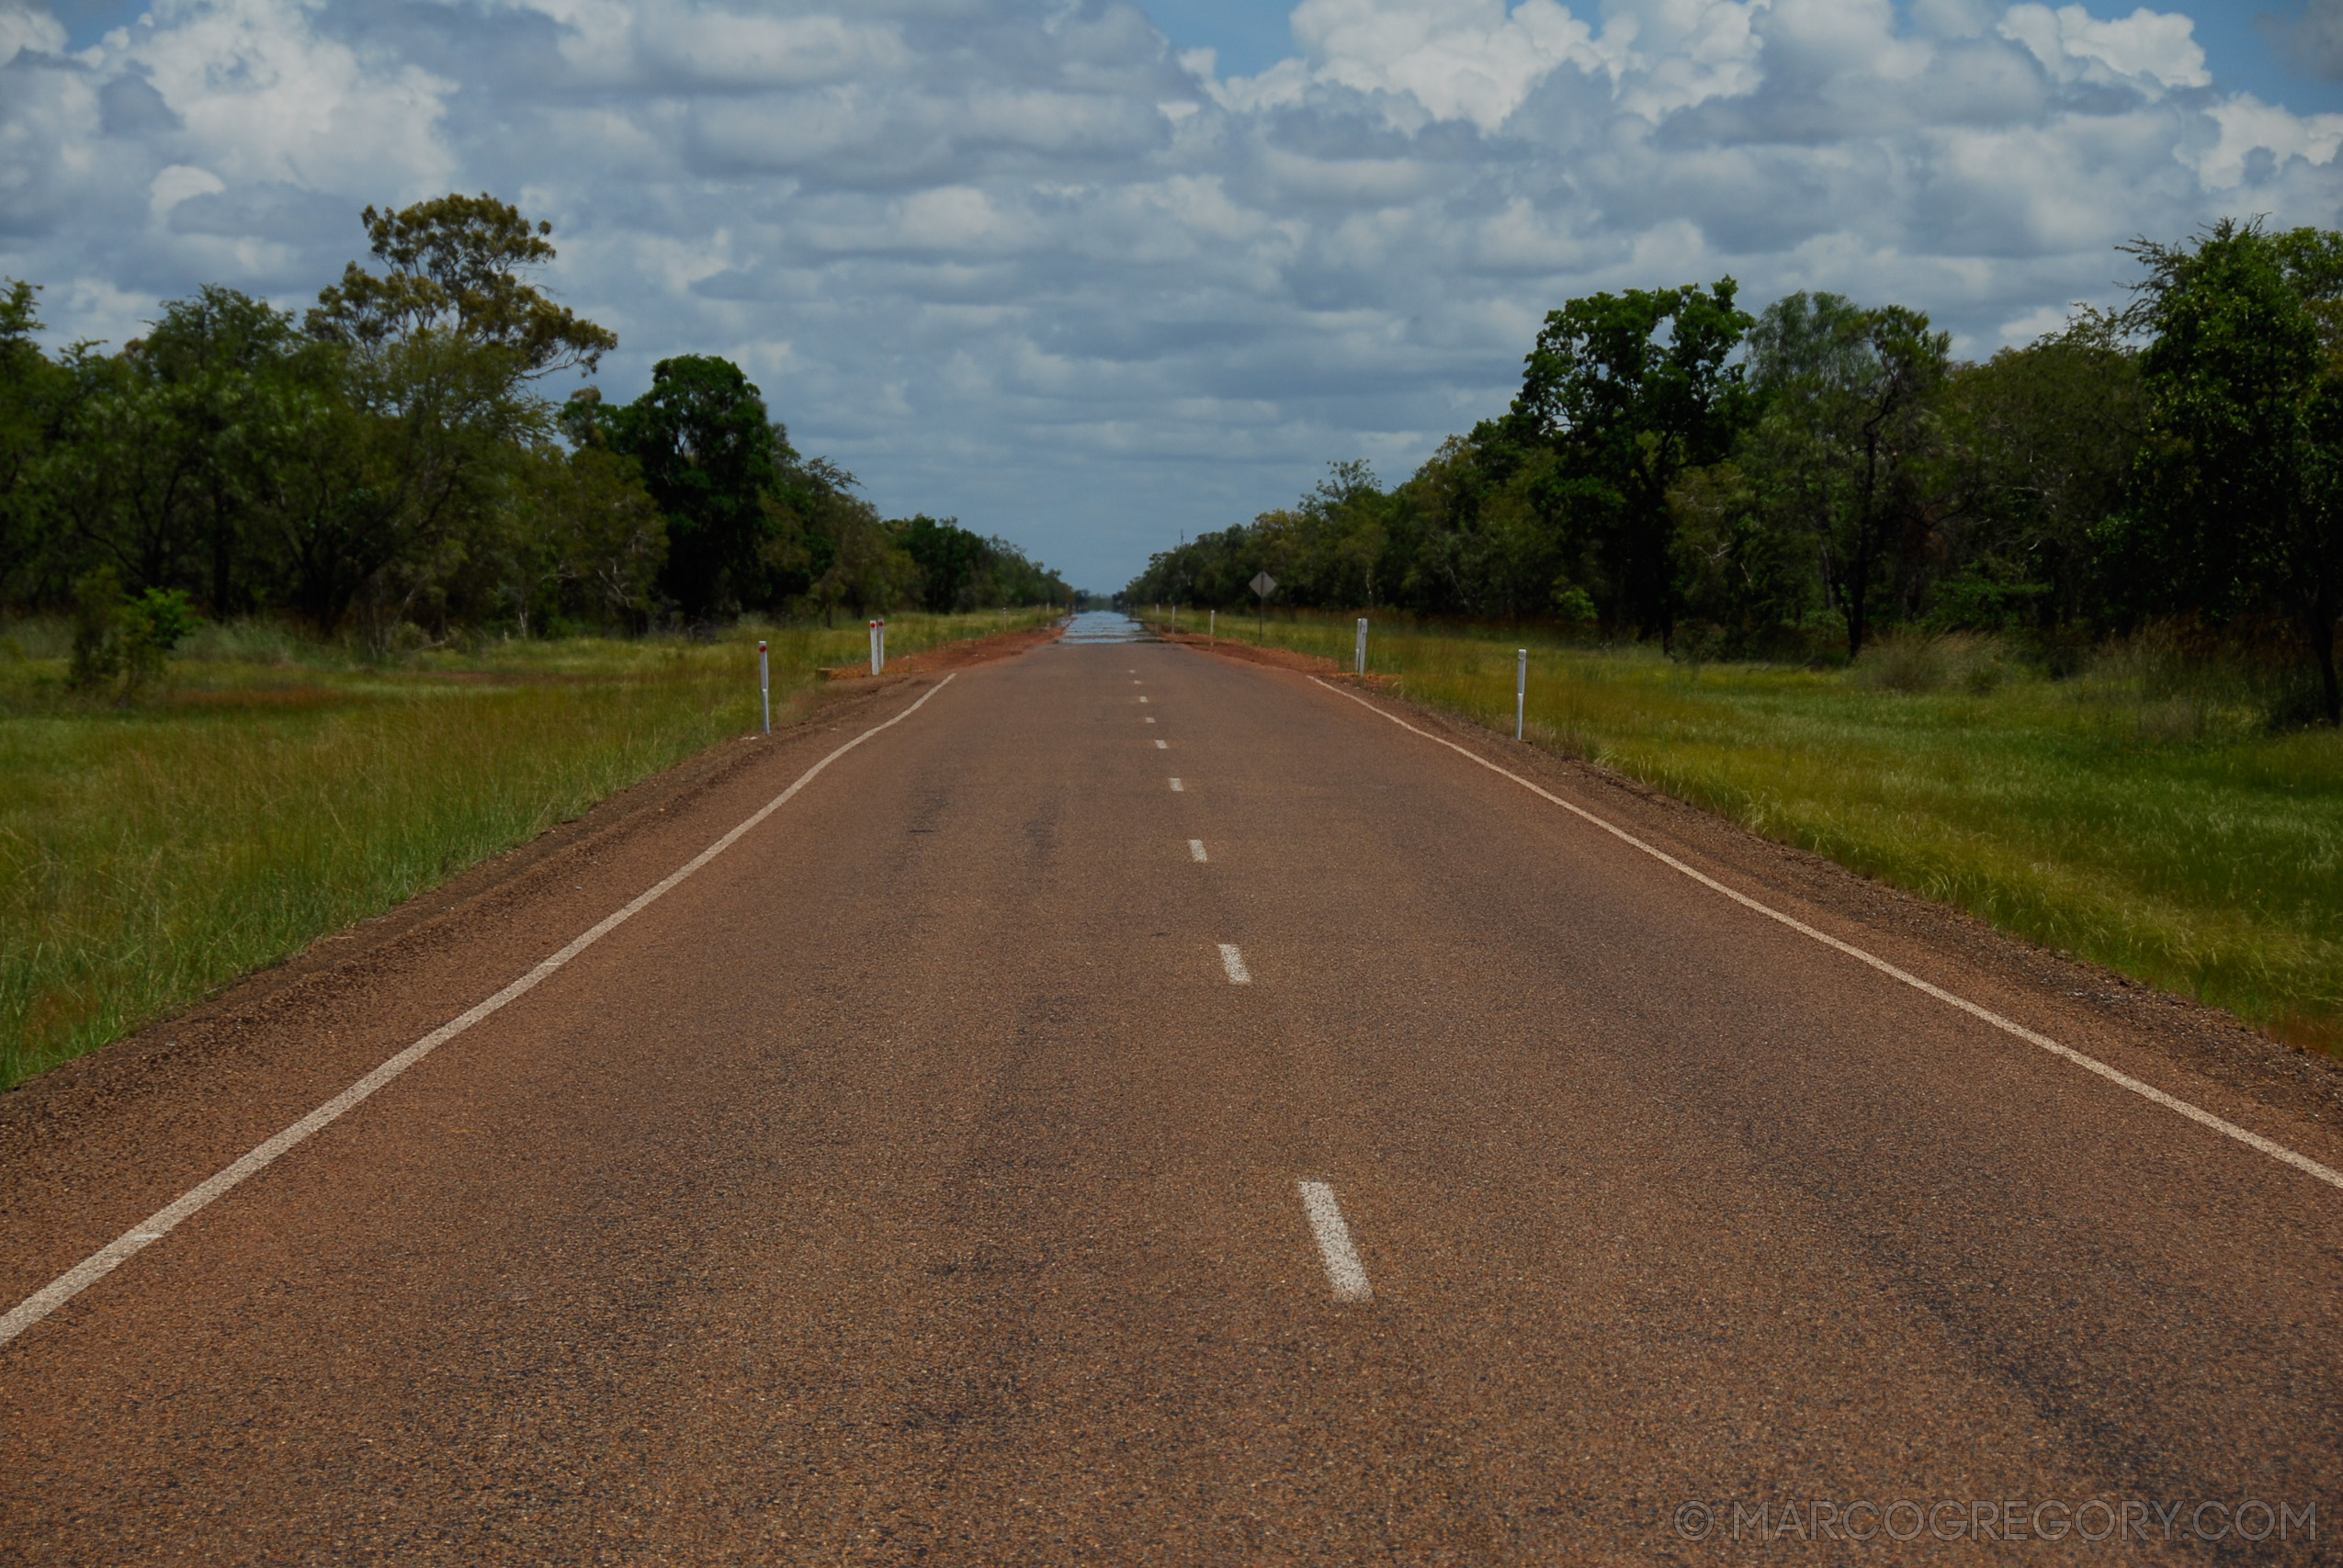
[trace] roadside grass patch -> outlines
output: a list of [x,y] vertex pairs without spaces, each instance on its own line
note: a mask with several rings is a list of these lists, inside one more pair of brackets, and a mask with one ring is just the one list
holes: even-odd
[[[1972,911],[2004,930],[2233,1011],[2300,1046],[2332,1050],[2343,1044],[2343,733],[2280,726],[2289,695],[2245,671],[2190,667],[2153,643],[2112,647],[2074,679],[2048,680],[1986,638],[1895,638],[1845,670],[1669,660],[1653,649],[1572,646],[1545,632],[1426,626],[1379,615],[1370,629],[1369,669],[1398,677],[1406,696],[1511,734],[1516,647],[1530,648],[1526,738],[1552,750],[1597,761],[1781,841],[1815,851],[1878,879]],[[1269,620],[1269,642],[1349,663],[1353,617],[1289,613]],[[1258,641],[1252,617],[1228,616],[1221,625],[1232,640]]]
[[[163,686],[130,704],[82,697],[64,689],[65,635],[51,622],[0,625],[0,1088],[101,1045],[355,921],[378,914],[716,742],[756,728],[755,638],[770,640],[776,727],[801,712],[819,667],[849,662],[865,651],[865,628],[741,626],[716,643],[658,638],[494,642],[371,664],[266,625],[204,628],[187,641]],[[1002,630],[994,614],[889,616],[890,654]],[[1012,618],[1019,628],[1047,620],[1039,613]]]

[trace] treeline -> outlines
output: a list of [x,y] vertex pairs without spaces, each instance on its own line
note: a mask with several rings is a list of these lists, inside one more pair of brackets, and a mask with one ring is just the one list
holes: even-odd
[[1959,362],[1922,312],[1823,293],[1790,295],[1753,317],[1737,307],[1736,284],[1595,294],[1548,314],[1509,412],[1448,441],[1411,478],[1387,491],[1362,463],[1341,463],[1301,502],[1158,555],[1125,592],[1130,601],[1250,605],[1249,580],[1268,570],[1285,604],[1398,607],[1428,615],[1554,618],[1714,657],[1856,657],[1886,626],[1998,632],[2030,641],[2049,659],[2152,619],[2174,619],[2235,641],[2282,637],[2318,675],[2316,700],[2329,723],[2343,721],[2334,643],[2343,603],[2343,234],[2224,222],[2183,243],[2125,246],[2145,273],[2124,310],[2080,313],[2065,330],[1978,363]]
[[294,615],[327,635],[354,627],[373,644],[484,626],[526,634],[704,624],[747,611],[823,616],[913,604],[952,610],[1063,601],[1065,581],[1005,542],[929,518],[882,520],[842,468],[798,453],[739,367],[692,355],[660,361],[643,396],[616,406],[589,387],[559,405],[538,389],[556,371],[594,368],[617,340],[527,280],[555,255],[549,229],[493,197],[456,196],[364,216],[377,271],[353,264],[301,318],[221,286],[165,305],[145,336],[112,354],[82,343],[51,356],[40,347],[37,288],[14,281],[0,299],[0,606],[80,609],[91,637],[103,621],[128,650],[92,656],[120,662],[194,615]]

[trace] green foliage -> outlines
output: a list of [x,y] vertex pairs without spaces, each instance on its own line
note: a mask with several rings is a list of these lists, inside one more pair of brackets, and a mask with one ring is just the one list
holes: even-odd
[[1299,503],[1158,554],[1124,592],[1127,601],[1241,606],[1257,570],[1279,579],[1278,603],[1301,607],[1387,605],[1423,615],[1523,617],[1674,645],[1680,621],[1692,627],[1685,656],[1862,662],[1885,633],[1900,670],[1946,634],[2000,635],[2038,668],[2069,677],[2105,637],[2175,617],[2210,630],[2224,657],[2262,658],[2266,626],[2288,623],[2317,694],[2289,710],[2343,725],[2334,641],[2343,606],[2343,232],[2222,223],[2183,244],[2126,247],[2148,270],[2134,305],[2120,313],[2081,309],[2064,329],[1977,364],[1958,363],[1922,311],[1825,293],[1793,293],[1751,320],[1737,309],[1733,283],[1577,298],[1545,318],[1508,415],[1448,439],[1408,480],[1384,492],[1360,465],[1347,465]]
[[983,537],[948,519],[940,521],[922,514],[886,525],[919,572],[921,601],[929,611],[939,614],[1005,606],[1064,603],[1072,591],[1061,577],[1030,559],[1005,539]]
[[[548,226],[490,197],[454,196],[363,215],[376,269],[352,264],[302,320],[217,285],[165,304],[144,337],[110,355],[89,344],[44,354],[33,286],[11,281],[0,293],[0,603],[62,609],[100,567],[126,593],[179,592],[216,619],[287,615],[324,634],[354,636],[376,656],[491,625],[539,633],[584,626],[646,628],[751,612],[864,615],[915,601],[923,572],[841,468],[798,454],[738,367],[707,355],[662,360],[651,389],[624,408],[607,408],[590,386],[557,412],[538,389],[555,370],[593,367],[617,338],[550,299],[533,278],[555,256]],[[1002,541],[979,541],[973,578],[951,573],[953,602],[1024,602],[1065,585]],[[124,674],[128,654],[101,637],[88,657]]]
[[494,587],[522,636],[558,635],[560,628],[589,625],[646,626],[656,604],[656,584],[669,546],[666,524],[632,459],[594,445],[566,453],[549,445],[515,457],[504,477],[510,495],[496,513],[503,525],[485,554]]
[[[40,330],[35,285],[10,279],[0,296],[0,597],[10,584],[43,574],[54,526],[52,502],[57,494],[44,471],[62,410],[70,403],[72,379],[65,368],[44,356],[33,336]],[[51,587],[62,586],[51,567]]]
[[509,355],[522,375],[538,376],[578,365],[591,370],[617,343],[617,335],[555,303],[519,274],[556,259],[549,223],[531,224],[514,208],[484,194],[474,198],[454,194],[394,211],[368,207],[363,215],[374,254],[388,266],[379,277],[350,263],[340,284],[324,288],[307,320],[308,332],[322,340],[374,347],[434,333],[449,333]]
[[1864,310],[1841,296],[1798,294],[1770,306],[1751,340],[1752,382],[1766,400],[1766,413],[1744,453],[1783,528],[1809,535],[1817,546],[1823,597],[1844,616],[1850,659],[1860,657],[1873,621],[1876,593],[1901,587],[1907,610],[1919,596],[1927,537],[1937,504],[1927,470],[1940,446],[1935,407],[1949,369],[1949,335],[1930,333],[1927,316],[1896,305]]
[[1727,276],[1705,291],[1697,286],[1589,296],[1549,313],[1527,360],[1522,385],[1507,420],[1509,436],[1547,446],[1557,458],[1539,498],[1565,532],[1589,542],[1613,594],[1613,619],[1633,622],[1642,634],[1671,641],[1683,593],[1677,569],[1678,513],[1670,496],[1683,470],[1723,459],[1752,412],[1741,366],[1730,361],[1752,319],[1736,307],[1736,282]]
[[66,682],[74,690],[89,691],[119,680],[122,695],[131,694],[161,675],[171,652],[200,622],[186,592],[175,589],[149,588],[135,598],[126,597],[111,567],[99,567],[76,583],[72,650]]
[[691,620],[764,601],[768,548],[781,537],[783,522],[778,503],[782,462],[796,457],[772,423],[760,391],[735,365],[714,356],[686,355],[657,362],[651,387],[631,403],[603,412],[596,400],[572,400],[572,423],[638,464],[651,495],[668,522],[668,553],[661,585]]
[[119,580],[111,568],[101,567],[86,574],[75,585],[73,646],[67,682],[72,689],[85,692],[119,675],[123,670],[121,612],[124,601]]
[[171,652],[199,620],[184,590],[151,588],[121,606],[119,621],[126,693],[136,691],[161,677]]
[[2023,347],[2004,349],[1981,365],[1954,366],[1938,410],[1943,460],[1933,476],[1939,506],[1933,539],[1941,545],[1930,620],[1941,625],[1982,631],[2030,627],[2040,637],[2092,619],[2120,585],[2105,581],[2092,530],[2121,509],[2139,451],[2145,421],[2138,355],[2126,347],[2115,320],[2087,310],[2066,328]]
[[2190,244],[2164,246],[2140,242],[2129,248],[2149,267],[2133,319],[2155,336],[2141,363],[2148,417],[2131,509],[2111,519],[2101,534],[2134,609],[2190,610],[2221,620],[2259,608],[2281,608],[2293,619],[2322,680],[2326,722],[2343,723],[2335,653],[2335,622],[2343,610],[2343,235],[2304,229],[2273,236],[2256,225],[2224,221]]

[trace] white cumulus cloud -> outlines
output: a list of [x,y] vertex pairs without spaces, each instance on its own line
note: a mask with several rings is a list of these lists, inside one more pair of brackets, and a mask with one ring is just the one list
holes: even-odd
[[1210,51],[1177,54],[1138,3],[1109,0],[157,0],[134,25],[80,45],[40,6],[0,0],[0,275],[40,281],[54,337],[127,338],[158,302],[219,280],[300,306],[363,248],[357,209],[455,189],[500,193],[554,222],[563,299],[622,334],[605,385],[629,397],[666,354],[726,353],[748,367],[803,446],[843,459],[889,512],[947,512],[1023,541],[1091,586],[1114,586],[1172,534],[1236,522],[1307,485],[1327,458],[1365,456],[1394,476],[1506,400],[1541,315],[1575,292],[1736,276],[1753,305],[1794,288],[1827,288],[1928,309],[1971,354],[2038,332],[2124,270],[2111,246],[2137,232],[2175,238],[2222,214],[2332,225],[2343,202],[2343,121],[2224,89],[2184,9],[1954,0],[1301,0],[1293,57],[1251,76],[1223,77]]
[[2194,21],[2185,15],[2152,12],[2142,6],[2124,18],[2096,20],[2081,6],[2066,6],[2054,12],[2046,6],[2028,4],[2012,6],[1998,29],[2006,36],[2022,41],[2043,64],[2064,79],[2100,82],[2125,80],[2165,87],[2202,87],[2211,84],[2202,50],[2193,39]]

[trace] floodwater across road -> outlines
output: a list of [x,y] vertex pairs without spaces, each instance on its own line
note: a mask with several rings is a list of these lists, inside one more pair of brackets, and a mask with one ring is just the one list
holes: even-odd
[[1061,644],[1078,647],[1155,640],[1139,622],[1118,612],[1087,611],[1072,616],[1059,640]]

